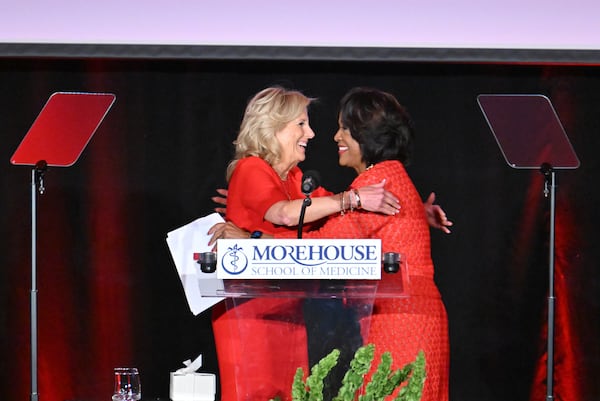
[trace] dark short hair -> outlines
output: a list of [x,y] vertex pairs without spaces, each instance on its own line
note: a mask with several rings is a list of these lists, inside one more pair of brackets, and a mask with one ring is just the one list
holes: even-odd
[[376,89],[360,87],[351,90],[340,100],[340,110],[339,114],[342,125],[349,130],[352,136],[360,145],[363,161],[368,165],[387,160],[398,160],[405,164],[409,163],[414,136],[413,124],[409,114],[393,95]]

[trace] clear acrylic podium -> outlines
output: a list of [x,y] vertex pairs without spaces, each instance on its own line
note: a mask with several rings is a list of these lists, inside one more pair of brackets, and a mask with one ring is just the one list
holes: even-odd
[[368,319],[371,315],[376,298],[407,297],[408,280],[406,264],[402,260],[396,273],[381,273],[381,280],[325,280],[321,279],[227,280],[216,280],[212,291],[204,287],[203,296],[226,298],[214,308],[222,313],[219,319],[212,319],[220,371],[219,379],[223,401],[269,400],[278,397],[283,401],[290,401],[293,378],[297,368],[302,367],[305,379],[313,365],[335,348],[343,352],[338,363],[325,382],[334,386],[328,391],[337,393],[337,389],[355,351],[368,336],[369,326]]

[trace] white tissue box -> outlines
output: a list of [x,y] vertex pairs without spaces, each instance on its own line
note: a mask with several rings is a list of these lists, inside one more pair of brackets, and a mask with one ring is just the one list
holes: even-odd
[[182,374],[174,372],[171,372],[170,377],[170,399],[173,401],[215,401],[216,383],[216,378],[214,374],[204,373],[188,373]]

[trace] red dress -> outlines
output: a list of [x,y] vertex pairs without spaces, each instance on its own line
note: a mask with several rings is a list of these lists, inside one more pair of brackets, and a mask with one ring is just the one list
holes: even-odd
[[[297,368],[301,367],[308,373],[307,339],[302,316],[302,299],[278,298],[234,299],[229,298],[213,308],[212,321],[220,373],[221,401],[256,400],[268,400],[278,395],[282,401],[290,400],[293,378]],[[260,230],[268,234],[287,233],[292,237],[296,236],[297,228],[274,225],[263,218],[267,210],[278,201],[304,198],[301,189],[302,172],[297,166],[289,172],[287,180],[283,181],[267,162],[257,157],[247,157],[239,161],[230,180],[226,218],[247,231]],[[319,187],[312,196],[331,195],[325,190]],[[309,230],[312,224],[305,224],[304,229]]]
[[[434,282],[434,270],[430,252],[429,228],[420,196],[402,164],[396,161],[386,161],[377,164],[357,177],[350,186],[355,188],[378,183],[386,178],[386,188],[399,198],[401,207],[399,214],[392,216],[372,213],[360,210],[329,217],[326,223],[318,230],[303,234],[303,238],[381,238],[383,252],[399,252],[407,259],[409,279],[407,292],[409,296],[404,298],[379,298],[375,301],[372,316],[360,320],[364,343],[375,343],[376,351],[373,367],[378,364],[381,353],[391,351],[395,369],[414,360],[419,350],[424,350],[427,376],[422,401],[448,401],[449,357],[449,343],[446,311],[439,292]],[[400,275],[381,273],[388,289],[399,279]]]

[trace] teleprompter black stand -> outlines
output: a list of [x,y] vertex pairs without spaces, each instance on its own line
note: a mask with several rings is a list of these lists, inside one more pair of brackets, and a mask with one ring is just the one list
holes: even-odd
[[539,169],[544,176],[544,196],[550,199],[549,268],[547,355],[547,382],[546,401],[553,401],[554,317],[555,300],[554,287],[554,253],[556,169],[577,169],[580,163],[549,99],[542,95],[482,94],[476,97],[479,105],[508,165],[516,169]]
[[37,382],[37,269],[36,239],[37,195],[45,192],[44,177],[48,166],[67,167],[75,163],[114,102],[116,95],[105,93],[57,92],[51,95],[21,143],[11,158],[11,163],[17,165],[28,165],[33,166],[31,177],[31,289],[30,293],[31,323],[31,401],[37,401],[39,397]]

